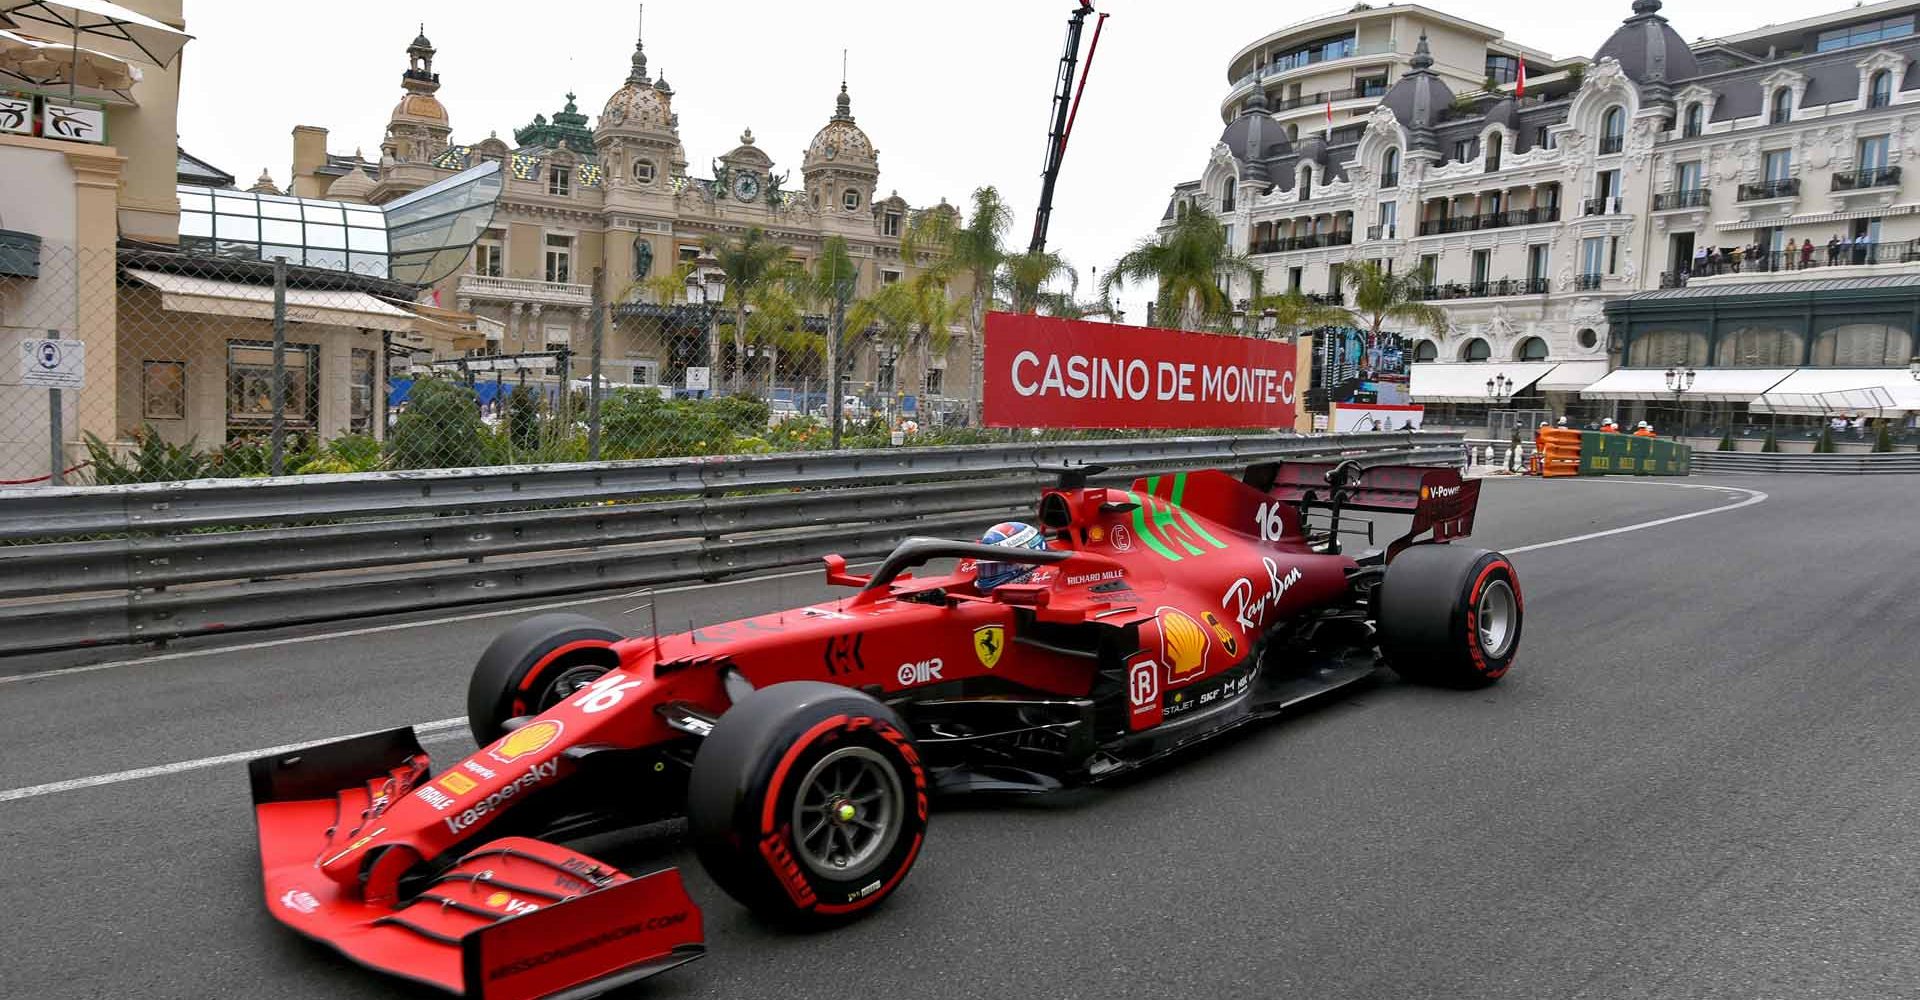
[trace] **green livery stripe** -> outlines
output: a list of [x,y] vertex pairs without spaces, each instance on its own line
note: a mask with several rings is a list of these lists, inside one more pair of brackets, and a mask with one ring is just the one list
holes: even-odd
[[1122,490],[1122,495],[1126,497],[1127,501],[1134,504],[1133,517],[1135,533],[1148,548],[1164,558],[1173,561],[1179,561],[1181,557],[1170,550],[1159,540],[1155,531],[1148,526],[1146,516],[1146,508],[1143,498]]
[[1183,508],[1177,508],[1181,516],[1192,531],[1216,549],[1226,548],[1227,546],[1212,536]]
[[1146,488],[1145,492],[1150,495],[1157,494],[1157,489],[1160,477],[1156,476],[1151,476],[1146,481]]
[[1174,479],[1170,499],[1173,504],[1177,505],[1182,502],[1187,481],[1187,472],[1177,473]]

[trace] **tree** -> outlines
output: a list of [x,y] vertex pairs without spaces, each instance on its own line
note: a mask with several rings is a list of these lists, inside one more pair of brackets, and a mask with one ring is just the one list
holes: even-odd
[[[1060,305],[1072,301],[1072,292],[1078,288],[1078,274],[1061,255],[1048,251],[1028,252],[1007,255],[1001,271],[995,276],[996,304],[1004,302],[1012,312],[1030,314],[1044,311],[1057,316],[1057,311],[1042,308],[1048,305]],[[1047,286],[1063,277],[1069,282],[1070,290],[1063,299],[1059,293],[1047,291]]]
[[1256,269],[1251,274],[1251,292],[1245,316],[1245,335],[1254,336],[1270,311],[1273,315],[1272,331],[1290,343],[1296,342],[1300,332],[1305,329],[1348,324],[1352,319],[1345,309],[1313,302],[1297,289],[1290,288],[1284,292],[1270,295],[1264,292],[1264,272]]
[[475,467],[482,464],[482,425],[474,391],[467,386],[441,379],[423,378],[412,383],[406,410],[397,418],[390,440],[393,467],[400,469]]
[[990,184],[973,191],[970,209],[964,221],[956,210],[945,204],[913,215],[902,238],[903,255],[909,263],[940,272],[942,286],[950,286],[957,277],[966,279],[970,305],[965,319],[970,352],[970,377],[973,393],[969,406],[971,420],[977,425],[984,368],[984,324],[996,277],[1009,254],[1004,239],[1013,222],[1013,211]]
[[[949,347],[954,308],[945,279],[938,269],[924,271],[882,288],[870,299],[857,304],[848,314],[848,328],[864,330],[870,326],[877,328],[880,338],[896,347],[897,359],[895,367],[895,393],[903,392],[905,387],[914,387],[916,396],[924,381],[929,353],[944,353]],[[910,358],[915,363],[910,366],[901,363]]]
[[[792,248],[771,238],[760,228],[752,227],[736,241],[713,236],[706,241],[706,250],[717,259],[719,268],[725,276],[728,296],[734,305],[733,343],[735,352],[731,384],[732,391],[738,392],[744,384],[746,351],[749,335],[750,306],[759,307],[766,290],[780,287],[791,272]],[[758,324],[764,328],[771,322],[778,327],[781,317],[769,317]]]
[[1253,268],[1245,256],[1233,252],[1227,242],[1225,228],[1213,214],[1197,206],[1187,212],[1164,238],[1145,238],[1114,264],[1102,283],[1103,298],[1129,281],[1141,283],[1151,280],[1158,283],[1157,308],[1162,317],[1172,317],[1174,327],[1194,331],[1222,321],[1231,314],[1232,302],[1220,283],[1220,277],[1251,273]]
[[1367,330],[1371,339],[1377,339],[1388,322],[1427,327],[1437,336],[1444,336],[1451,323],[1444,310],[1421,299],[1422,290],[1433,281],[1430,269],[1420,268],[1401,275],[1393,275],[1374,261],[1358,261],[1342,266],[1342,280],[1353,288],[1353,305],[1342,310],[1354,325]]

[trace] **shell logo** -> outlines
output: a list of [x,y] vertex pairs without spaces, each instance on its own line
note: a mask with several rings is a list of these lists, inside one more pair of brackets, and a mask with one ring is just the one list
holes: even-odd
[[529,724],[508,734],[489,751],[489,755],[504,763],[510,763],[522,757],[543,750],[554,742],[563,731],[563,724],[557,720],[545,720]]
[[1431,498],[1431,487],[1427,486],[1422,486],[1420,490],[1420,498],[1423,502]]
[[1201,624],[1191,616],[1177,609],[1162,607],[1158,613],[1162,642],[1162,661],[1167,664],[1171,678],[1178,679],[1204,672],[1209,641],[1207,633]]
[[505,905],[511,897],[505,892],[496,892],[487,897],[486,902],[488,905],[497,907]]

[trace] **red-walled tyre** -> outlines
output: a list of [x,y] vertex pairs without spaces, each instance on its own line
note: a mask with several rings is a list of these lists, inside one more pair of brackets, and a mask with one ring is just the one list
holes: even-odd
[[825,925],[849,919],[878,906],[899,886],[917,858],[927,827],[928,782],[917,751],[897,715],[872,697],[846,687],[817,682],[787,682],[754,691],[727,711],[699,747],[690,778],[686,804],[690,837],[707,873],[730,895],[760,915],[788,924]]
[[471,676],[467,700],[469,725],[475,739],[483,748],[505,734],[504,722],[512,718],[538,714],[618,666],[618,655],[609,647],[626,637],[587,616],[571,614],[544,614],[522,621],[499,635],[481,655]]
[[1510,670],[1518,651],[1524,608],[1516,572],[1506,557],[1496,552],[1444,544],[1410,546],[1391,563],[1377,593],[1377,623],[1380,648],[1395,671],[1409,680],[1461,688],[1482,687],[1498,680]]

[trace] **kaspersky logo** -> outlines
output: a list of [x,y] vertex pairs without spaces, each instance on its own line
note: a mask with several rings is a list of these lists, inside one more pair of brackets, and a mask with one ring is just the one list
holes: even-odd
[[458,834],[470,828],[492,812],[502,807],[512,798],[527,791],[557,775],[558,761],[537,762],[525,773],[458,814],[442,818],[451,833]]

